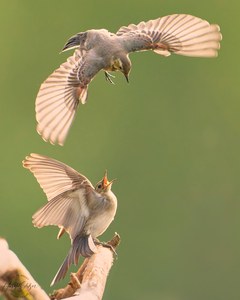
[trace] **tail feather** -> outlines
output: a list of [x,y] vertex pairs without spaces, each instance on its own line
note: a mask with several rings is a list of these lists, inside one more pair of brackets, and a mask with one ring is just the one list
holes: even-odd
[[69,258],[69,254],[68,254],[58,271],[53,280],[52,281],[50,286],[52,286],[57,282],[64,278],[68,270],[70,265]]
[[77,34],[68,39],[68,40],[64,46],[61,52],[65,52],[65,51],[79,47],[80,45],[83,46],[83,44],[84,44],[86,40],[87,34],[86,32],[81,32]]
[[97,249],[95,245],[91,235],[87,235],[83,236],[79,235],[74,239],[70,250],[64,261],[60,267],[57,273],[51,283],[51,287],[52,286],[57,282],[64,278],[71,264],[73,264],[77,265],[80,256],[87,257],[89,257],[96,253]]

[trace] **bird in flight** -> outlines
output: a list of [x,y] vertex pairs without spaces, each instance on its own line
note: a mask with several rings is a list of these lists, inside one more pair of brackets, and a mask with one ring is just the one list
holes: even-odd
[[71,264],[77,264],[80,256],[88,257],[97,252],[96,244],[102,244],[96,238],[103,234],[113,220],[117,209],[117,198],[111,190],[112,184],[114,180],[108,181],[106,171],[103,178],[98,182],[95,188],[86,177],[65,164],[49,157],[32,153],[23,160],[23,166],[31,171],[37,180],[47,197],[48,203],[36,212],[33,216],[33,222],[34,226],[40,228],[50,225],[57,225],[60,229],[58,235],[59,239],[66,231],[69,235],[71,240],[71,247],[66,257],[53,280],[51,285],[64,278]]
[[215,24],[209,24],[207,21],[191,15],[183,14],[174,14],[166,16],[157,19],[121,27],[116,34],[110,32],[105,29],[94,30],[94,29],[78,33],[69,39],[63,48],[63,51],[76,48],[75,53],[71,56],[43,82],[37,95],[35,110],[36,108],[37,130],[44,140],[54,144],[63,145],[77,110],[79,103],[85,104],[87,99],[88,89],[89,84],[97,73],[102,69],[105,73],[106,79],[112,84],[112,75],[108,72],[115,71],[121,71],[128,81],[131,68],[131,62],[129,58],[129,53],[150,50],[163,56],[168,56],[172,53],[193,57],[216,57],[219,49],[222,37],[219,26]]

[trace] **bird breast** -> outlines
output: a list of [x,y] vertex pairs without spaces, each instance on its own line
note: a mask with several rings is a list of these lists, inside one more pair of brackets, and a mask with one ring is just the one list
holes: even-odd
[[97,237],[103,234],[109,226],[113,220],[114,218],[115,213],[113,214],[109,212],[106,212],[100,215],[92,221],[89,225],[91,229],[90,230],[91,234],[93,238]]
[[122,63],[120,59],[118,57],[117,59],[114,57],[113,56],[110,60],[110,61],[109,65],[104,68],[104,70],[109,71],[117,71],[121,69],[122,69]]
[[93,212],[92,216],[89,220],[88,223],[88,227],[90,231],[92,236],[95,237],[100,236],[108,227],[113,220],[117,209],[117,199],[115,195],[110,191],[104,194],[105,198],[101,206]]

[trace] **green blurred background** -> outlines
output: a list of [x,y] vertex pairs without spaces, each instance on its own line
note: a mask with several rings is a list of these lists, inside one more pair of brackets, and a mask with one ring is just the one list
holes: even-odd
[[[195,2],[190,0],[176,1],[64,1],[0,0],[1,71],[0,90],[1,182],[0,235],[4,237],[36,279],[47,291],[51,291],[49,285],[67,252],[70,245],[68,236],[56,241],[57,227],[47,227],[40,230],[32,227],[31,215],[46,202],[46,197],[31,173],[22,168],[21,162],[25,156],[32,152],[48,155],[66,163],[84,174],[95,184],[108,168],[109,177],[118,179],[113,186],[119,205],[115,220],[101,239],[109,240],[117,230],[123,240],[118,250],[118,258],[113,267],[107,283],[104,299],[211,300],[240,299],[240,240],[239,236],[240,192],[239,176],[240,172],[240,104],[239,99],[240,73],[238,52],[240,41],[238,37],[240,4],[232,0],[227,1],[213,0]],[[88,104],[80,107],[64,147],[54,146],[44,142],[36,132],[34,107],[36,94],[42,81],[67,58],[70,52],[59,55],[61,48],[69,37],[78,32],[93,28],[106,28],[114,33],[122,25],[152,19],[172,13],[189,13],[219,24],[223,35],[222,48],[217,59],[188,58],[175,55],[168,58],[145,52],[131,55],[133,67],[128,85],[121,74],[116,74],[115,85],[110,85],[105,81],[103,73],[98,74],[90,86]],[[55,288],[64,286],[62,282]]]

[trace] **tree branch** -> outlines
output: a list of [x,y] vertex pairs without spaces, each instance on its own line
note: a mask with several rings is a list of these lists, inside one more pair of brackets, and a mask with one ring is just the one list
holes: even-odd
[[16,298],[31,300],[67,299],[70,300],[101,300],[103,295],[108,274],[112,266],[114,253],[116,254],[115,250],[120,242],[120,236],[116,233],[112,240],[103,245],[101,244],[97,245],[97,253],[86,259],[84,261],[77,272],[70,275],[70,282],[65,288],[57,290],[50,298],[34,279],[18,258],[15,253],[10,250],[5,239],[0,238],[0,295],[3,294],[7,300],[16,300]]
[[0,238],[0,288],[0,294],[4,294],[5,298],[10,300],[18,298],[30,300],[49,300],[48,295],[42,289],[34,279],[18,258],[15,253],[10,250],[7,243],[5,239]]
[[[113,263],[113,256],[116,248],[120,242],[120,236],[116,233],[112,240],[108,242],[104,246],[100,245],[97,246],[98,252],[90,257],[85,259],[83,263],[77,272],[71,274],[71,280],[65,288],[55,291],[51,298],[52,299],[84,300],[98,300],[102,299],[108,274],[110,270]],[[75,294],[77,296],[70,297]]]

